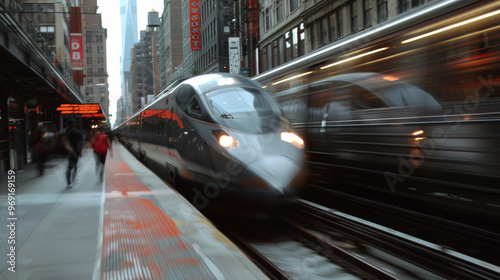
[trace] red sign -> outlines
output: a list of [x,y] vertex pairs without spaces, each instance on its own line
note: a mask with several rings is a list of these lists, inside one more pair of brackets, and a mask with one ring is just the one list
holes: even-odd
[[189,3],[190,22],[191,50],[200,50],[201,45],[200,28],[200,19],[199,0],[190,0]]
[[70,50],[72,69],[75,70],[83,70],[83,44],[82,35],[80,34],[76,34],[76,33],[70,35]]
[[61,114],[96,114],[100,112],[101,108],[99,104],[62,104],[55,110],[60,111]]

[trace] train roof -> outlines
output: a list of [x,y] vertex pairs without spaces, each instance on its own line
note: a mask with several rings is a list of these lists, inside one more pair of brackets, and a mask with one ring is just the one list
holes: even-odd
[[154,98],[153,101],[133,114],[129,119],[120,124],[117,128],[121,126],[129,120],[132,119],[138,115],[143,111],[162,99],[166,96],[176,88],[183,85],[187,84],[193,87],[199,94],[203,94],[222,87],[227,86],[248,86],[258,88],[262,88],[261,84],[246,77],[237,74],[225,73],[213,73],[207,74],[200,75],[193,77],[174,81],[170,86],[163,90],[161,94]]
[[227,73],[215,73],[213,74],[207,74],[193,77],[188,79],[183,82],[183,84],[188,84],[192,86],[197,91],[201,94],[203,94],[225,86],[243,86],[256,87],[261,88],[262,86],[257,82],[253,81],[249,78],[240,75]]

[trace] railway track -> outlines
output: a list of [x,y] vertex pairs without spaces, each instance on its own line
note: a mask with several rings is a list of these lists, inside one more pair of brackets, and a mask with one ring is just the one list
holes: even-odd
[[[253,225],[244,229],[230,229],[224,226],[223,231],[237,244],[273,279],[331,279],[332,275],[344,279],[500,279],[500,267],[460,253],[451,249],[353,216],[336,210],[330,209],[302,199],[291,200],[290,208],[280,213],[277,221],[257,226]],[[247,232],[251,232],[259,232],[258,237]]]
[[459,254],[473,257],[484,262],[500,266],[500,261],[497,256],[500,249],[500,234],[497,223],[491,219],[481,223],[481,227],[467,222],[473,219],[478,220],[484,218],[473,215],[461,221],[453,220],[445,216],[466,216],[452,213],[445,214],[439,212],[432,215],[419,210],[406,207],[390,205],[382,202],[351,195],[341,192],[323,188],[319,186],[309,185],[317,194],[302,196],[307,200],[313,201],[328,208],[333,208],[352,215],[387,227],[438,245],[439,247],[455,251]]
[[379,225],[338,211],[321,206],[305,200],[298,199],[292,202],[296,207],[292,207],[300,213],[294,212],[290,216],[295,220],[301,220],[313,227],[320,225],[325,228],[342,234],[371,250],[373,248],[382,251],[408,263],[413,264],[429,272],[445,279],[500,279],[500,267],[496,265],[461,253],[447,247],[424,240],[384,226]]
[[326,238],[314,233],[283,217],[280,222],[281,237],[270,240],[250,240],[241,233],[231,231],[229,235],[234,242],[238,244],[271,279],[331,279],[332,275],[344,279],[401,279],[388,271],[361,257]]

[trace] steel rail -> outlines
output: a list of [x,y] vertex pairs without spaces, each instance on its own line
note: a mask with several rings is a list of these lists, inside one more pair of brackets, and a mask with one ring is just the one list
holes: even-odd
[[375,227],[367,222],[348,215],[342,215],[334,210],[299,199],[290,202],[295,204],[297,210],[308,215],[308,221],[313,220],[334,229],[381,250],[412,263],[416,264],[431,272],[441,276],[447,279],[453,279],[457,277],[469,279],[500,279],[499,273],[500,268],[494,265],[471,258],[471,261],[467,261],[455,252],[434,244],[413,238],[406,235],[384,227]]

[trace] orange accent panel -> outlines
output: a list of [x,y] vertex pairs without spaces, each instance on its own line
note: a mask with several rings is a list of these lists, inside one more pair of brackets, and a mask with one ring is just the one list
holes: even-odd
[[210,272],[203,263],[198,260],[199,256],[186,241],[175,223],[155,202],[150,189],[140,181],[126,163],[121,160],[119,153],[115,152],[113,157],[108,157],[106,163],[106,179],[103,230],[103,237],[100,279],[182,279],[186,276],[190,279],[211,279]]

